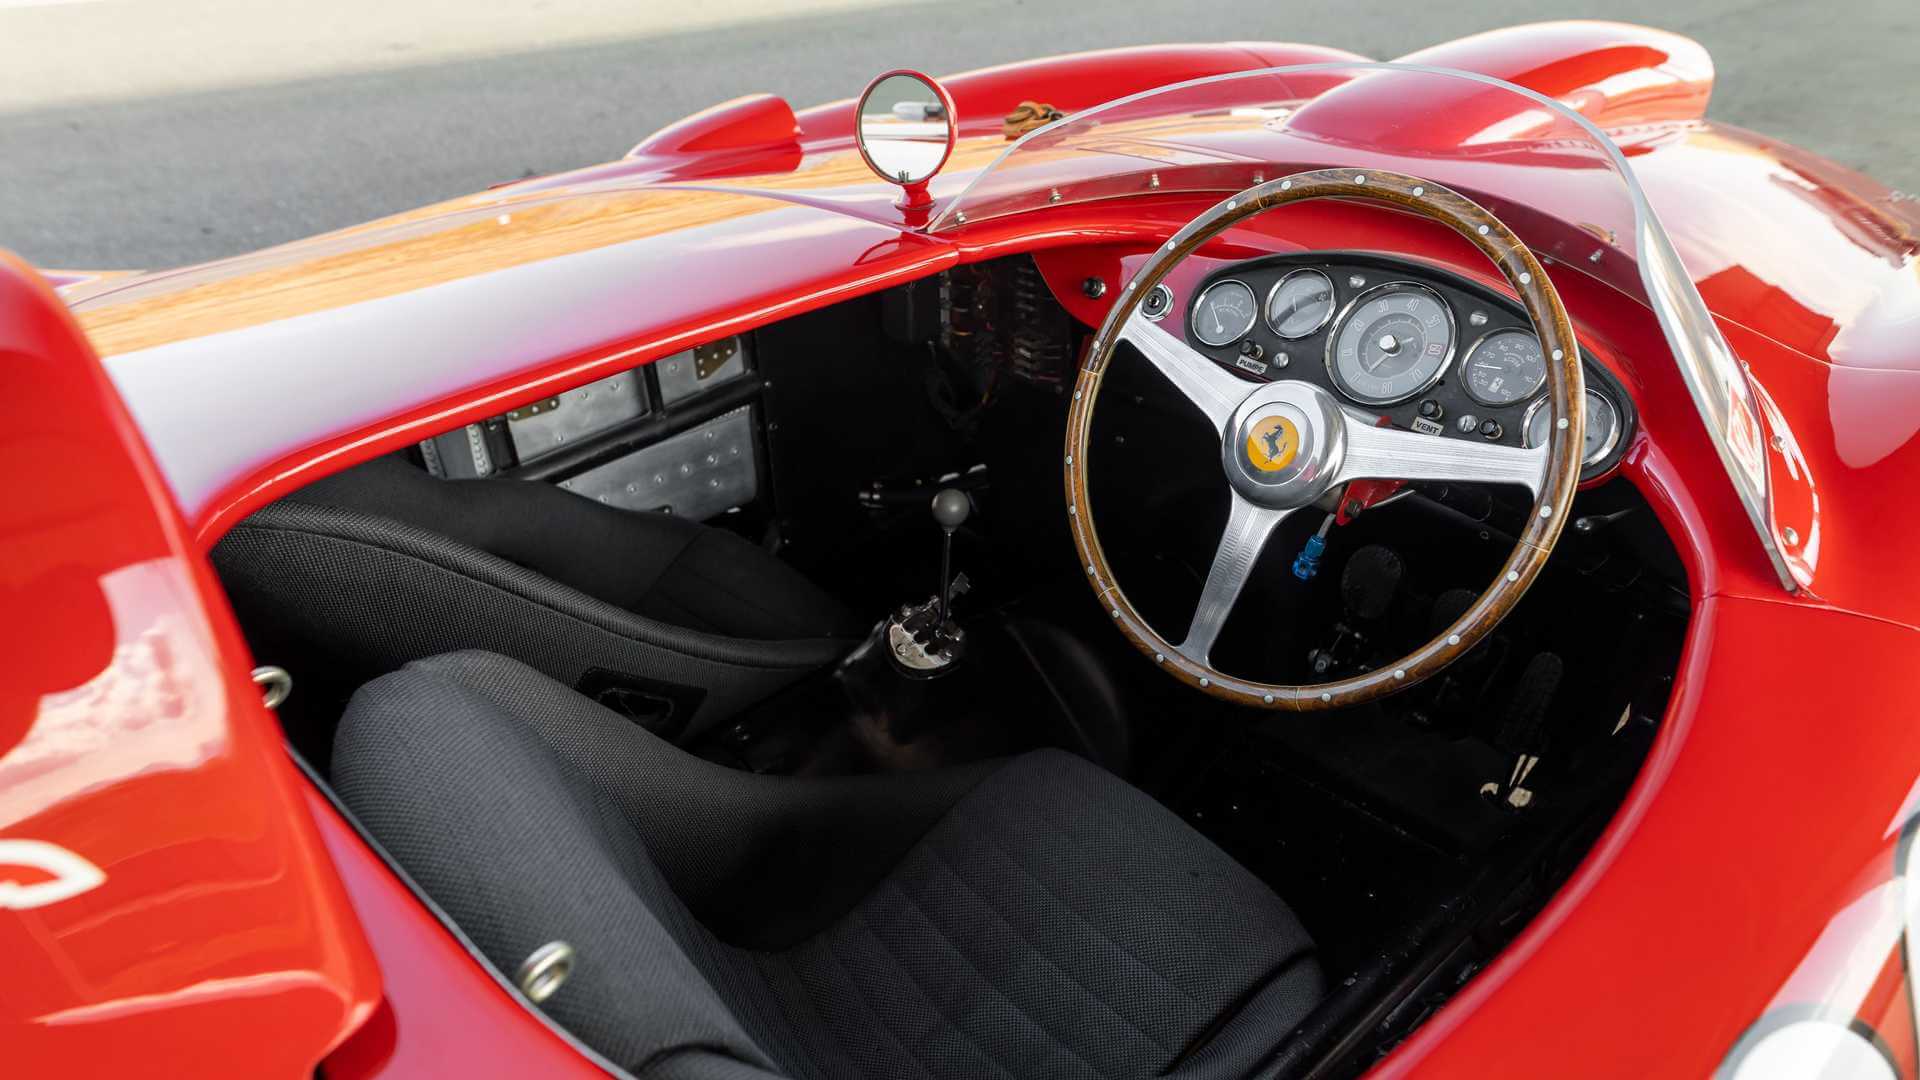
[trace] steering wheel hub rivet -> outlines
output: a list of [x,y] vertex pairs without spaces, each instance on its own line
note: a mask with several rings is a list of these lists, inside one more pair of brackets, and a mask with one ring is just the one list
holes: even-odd
[[1366,181],[1366,176],[1363,174],[1356,174],[1353,181],[1357,184],[1364,184]]
[[1564,358],[1564,352],[1558,348],[1552,351],[1552,360],[1559,361]]
[[1530,273],[1523,271],[1518,276],[1519,283],[1523,285],[1530,284],[1532,279]]
[[1155,652],[1154,657],[1157,664],[1162,664],[1166,661],[1163,653]]
[[1116,608],[1111,610],[1111,614],[1113,618],[1119,618],[1120,614],[1119,610]]
[[1450,634],[1447,639],[1448,645],[1457,646],[1460,642],[1460,636],[1457,634]]
[[1420,186],[1417,186],[1412,189],[1412,195],[1416,197],[1420,197],[1424,195],[1424,187]]
[[1271,705],[1274,701],[1274,695],[1268,693],[1263,696],[1263,703]]
[[1281,190],[1289,190],[1292,186],[1292,180],[1286,180],[1281,183]]
[[1517,571],[1509,571],[1506,576],[1506,580],[1509,582],[1517,582],[1519,578]]
[[1403,680],[1405,677],[1405,673],[1404,669],[1396,669],[1394,673],[1394,678],[1397,680]]
[[1323,692],[1320,696],[1321,702],[1331,702],[1332,697],[1330,692]]
[[1562,430],[1567,429],[1570,425],[1569,419],[1561,418],[1557,422],[1557,427]]
[[1199,685],[1203,688],[1209,687],[1211,685],[1210,680],[1206,677],[1202,677],[1199,681]]

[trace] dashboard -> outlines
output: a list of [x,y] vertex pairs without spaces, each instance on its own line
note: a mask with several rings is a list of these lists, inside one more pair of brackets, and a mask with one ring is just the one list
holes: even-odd
[[[1188,344],[1246,379],[1303,379],[1334,392],[1343,402],[1404,428],[1429,435],[1527,447],[1543,444],[1551,418],[1546,407],[1546,361],[1529,321],[1517,303],[1481,286],[1426,265],[1369,254],[1319,252],[1258,258],[1219,269],[1199,281],[1191,302],[1183,305],[1164,283],[1142,300],[1140,312],[1153,321],[1179,319]],[[1637,420],[1630,398],[1606,369],[1584,353],[1586,437],[1582,461],[1582,481],[1595,479],[1619,464]]]

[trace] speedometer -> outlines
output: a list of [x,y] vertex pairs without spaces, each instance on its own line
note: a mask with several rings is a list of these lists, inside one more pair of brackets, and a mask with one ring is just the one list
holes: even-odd
[[1258,304],[1250,287],[1238,280],[1224,280],[1209,286],[1196,300],[1192,314],[1192,327],[1195,337],[1204,344],[1218,347],[1232,344],[1253,328]]
[[1530,396],[1543,385],[1546,377],[1546,361],[1537,336],[1530,331],[1521,329],[1503,329],[1487,335],[1470,349],[1463,362],[1463,379],[1468,394],[1483,405],[1497,406],[1508,405]]
[[1327,367],[1337,388],[1356,401],[1371,405],[1386,405],[1405,400],[1433,385],[1445,371],[1453,355],[1455,327],[1452,309],[1433,291],[1416,283],[1398,282],[1375,287],[1351,302],[1328,346]]

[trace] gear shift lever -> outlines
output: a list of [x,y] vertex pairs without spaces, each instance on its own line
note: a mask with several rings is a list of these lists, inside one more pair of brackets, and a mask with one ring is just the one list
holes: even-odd
[[944,624],[949,618],[952,594],[951,553],[954,532],[968,519],[971,508],[970,498],[963,492],[950,487],[938,492],[932,499],[931,506],[933,517],[943,531],[943,539],[939,593],[940,602],[938,610],[940,623]]

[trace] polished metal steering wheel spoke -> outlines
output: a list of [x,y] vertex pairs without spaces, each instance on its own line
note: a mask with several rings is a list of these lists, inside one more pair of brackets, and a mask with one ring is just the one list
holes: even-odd
[[1123,326],[1118,339],[1131,343],[1194,404],[1212,421],[1216,431],[1224,429],[1237,406],[1258,387],[1229,373],[1176,336],[1136,312]]
[[1350,417],[1345,429],[1345,450],[1335,483],[1363,479],[1385,479],[1503,483],[1524,486],[1537,497],[1543,486],[1549,460],[1547,447],[1522,448],[1368,425]]
[[1287,509],[1272,509],[1259,506],[1233,492],[1228,521],[1204,586],[1185,640],[1175,648],[1178,653],[1196,663],[1211,667],[1210,651],[1273,531],[1292,511]]

